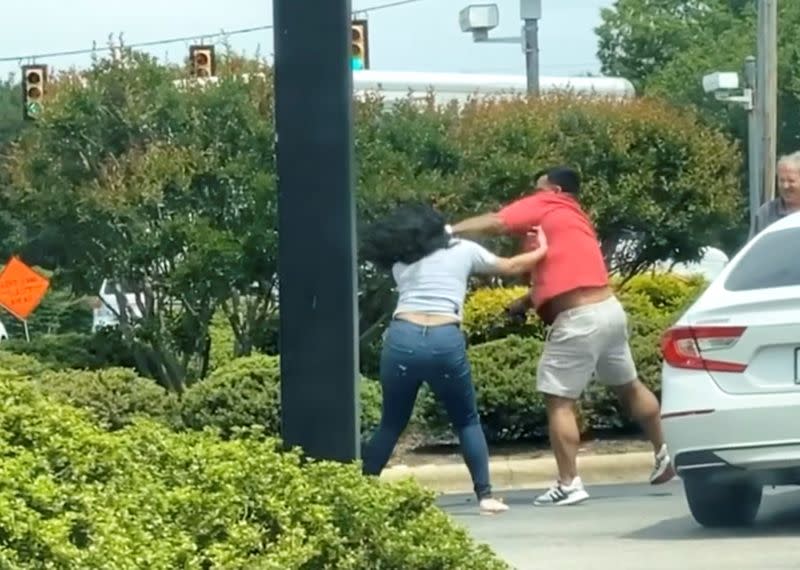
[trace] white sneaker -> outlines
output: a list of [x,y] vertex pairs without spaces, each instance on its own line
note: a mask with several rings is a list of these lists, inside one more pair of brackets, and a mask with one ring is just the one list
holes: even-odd
[[564,485],[558,482],[547,491],[535,499],[534,505],[539,506],[564,506],[575,505],[588,499],[589,495],[584,487],[580,477],[576,477],[569,485]]
[[497,499],[489,497],[481,500],[479,506],[481,514],[491,515],[503,513],[509,510],[509,506]]
[[650,483],[654,485],[659,485],[667,482],[674,478],[676,474],[669,455],[666,444],[663,444],[660,450],[655,456],[655,465],[650,477]]

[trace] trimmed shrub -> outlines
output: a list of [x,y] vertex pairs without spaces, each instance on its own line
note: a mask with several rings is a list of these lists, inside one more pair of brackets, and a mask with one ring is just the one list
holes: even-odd
[[[643,330],[650,331],[651,326],[662,326],[665,316],[671,318],[681,311],[697,297],[707,284],[702,277],[685,277],[677,274],[648,272],[634,276],[622,285],[617,277],[612,279],[612,283],[631,320],[634,336]],[[472,291],[465,302],[463,327],[471,344],[479,344],[511,335],[534,336],[544,340],[545,326],[532,312],[527,322],[521,325],[512,323],[506,318],[505,310],[510,303],[525,293],[526,287],[516,286],[512,287],[485,287]]]
[[4,370],[18,375],[27,376],[36,376],[48,368],[38,360],[32,356],[24,354],[19,354],[0,349],[0,370]]
[[[468,350],[476,392],[479,413],[487,439],[494,442],[533,438],[544,436],[547,424],[545,405],[541,396],[535,389],[535,372],[542,345],[538,339],[511,336],[473,347]],[[443,409],[427,391],[421,402],[422,407],[421,414],[426,428],[439,435],[450,431],[450,424]]]
[[277,358],[261,355],[256,355],[233,360],[219,367],[207,378],[191,386],[184,394],[181,400],[181,413],[184,425],[188,428],[199,430],[209,426],[219,428],[224,437],[230,437],[236,428],[259,425],[269,434],[278,434],[280,430],[280,370]]
[[209,327],[209,334],[211,341],[211,346],[209,360],[209,371],[212,371],[233,360],[234,356],[235,335],[230,324],[221,310],[215,313]]
[[470,294],[465,302],[464,311],[463,328],[471,344],[478,344],[506,337],[510,335],[544,337],[544,324],[531,313],[526,323],[522,324],[517,324],[508,319],[505,312],[508,306],[527,292],[527,287],[517,287],[489,287],[477,289]]
[[620,295],[633,294],[643,294],[655,308],[661,311],[673,312],[682,310],[695,300],[708,284],[702,276],[687,277],[678,274],[662,272],[649,272],[636,275],[622,285],[616,285]]
[[[218,428],[225,437],[231,437],[237,428],[259,426],[271,434],[278,434],[280,430],[280,368],[277,356],[254,355],[234,360],[216,369],[208,378],[193,385],[183,395],[181,403],[181,413],[184,425],[189,429]],[[376,382],[361,378],[361,431],[371,430],[379,421],[380,407],[380,389]]]
[[158,385],[153,380],[139,377],[134,370],[118,368],[109,368],[95,371],[65,370],[46,372],[36,378],[35,383],[46,394],[61,402],[85,409],[100,426],[108,430],[117,430],[129,425],[138,417],[148,417],[174,427],[181,427],[177,398]]
[[33,337],[30,342],[20,339],[13,339],[3,344],[3,350],[33,356],[48,368],[59,369],[98,369],[110,366],[127,367],[135,367],[135,362],[132,353],[124,343],[118,331],[107,330],[93,334],[71,333]]
[[[374,380],[362,377],[360,393],[360,426],[362,436],[368,436],[377,427],[380,421],[382,405],[382,390],[379,381]],[[417,412],[412,419],[416,424]]]
[[0,567],[24,570],[44,568],[100,570],[110,568],[121,570],[190,568],[243,570],[253,568],[290,570],[388,568],[415,568],[423,570],[497,570],[508,568],[484,546],[478,546],[435,505],[433,496],[410,481],[391,486],[361,475],[358,466],[318,462],[304,463],[298,454],[278,452],[278,442],[252,433],[232,441],[221,441],[215,434],[204,432],[176,433],[146,420],[111,434],[99,428],[77,409],[47,400],[26,382],[0,380],[0,395],[5,407],[0,419],[0,528],[3,534]]
[[478,397],[478,404],[483,424],[489,440],[512,440],[539,437],[546,434],[546,411],[543,398],[535,389],[536,369],[543,345],[537,338],[510,337],[472,348],[469,353]]

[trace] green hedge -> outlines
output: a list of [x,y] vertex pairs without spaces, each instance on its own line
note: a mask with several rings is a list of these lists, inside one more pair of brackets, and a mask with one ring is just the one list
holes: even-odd
[[119,332],[112,329],[99,332],[95,334],[81,333],[50,334],[31,337],[31,343],[17,337],[2,344],[3,351],[33,356],[45,366],[55,369],[98,369],[108,367],[134,367],[135,363],[132,352],[123,341]]
[[[225,436],[229,436],[235,428],[256,425],[262,426],[271,434],[278,434],[280,430],[280,370],[277,356],[254,355],[233,360],[217,369],[206,379],[191,386],[182,397],[181,410],[184,425],[191,429],[200,429],[211,426],[219,428]],[[371,431],[379,420],[380,392],[377,383],[362,377],[360,386],[361,392],[361,431]]]
[[114,368],[94,371],[72,370],[47,371],[38,375],[34,379],[36,386],[55,400],[87,410],[100,426],[109,430],[117,430],[129,425],[138,417],[146,417],[157,420],[174,427],[182,427],[179,403],[175,395],[168,392],[150,379],[139,377],[132,369]]
[[49,368],[31,355],[13,353],[5,350],[0,350],[0,369],[8,373],[14,373],[20,375],[32,377],[42,373]]
[[178,568],[308,570],[317,569],[410,568],[436,570],[490,570],[506,568],[486,547],[477,545],[434,504],[434,496],[410,482],[390,486],[362,476],[357,466],[301,461],[299,454],[279,452],[277,442],[252,433],[228,442],[209,432],[174,433],[166,427],[145,420],[115,432],[103,430],[77,409],[49,400],[26,381],[1,378],[0,397],[4,404],[0,420],[0,536],[0,567],[20,569],[169,570]]
[[488,287],[474,290],[465,301],[463,329],[471,345],[478,344],[506,337],[510,335],[529,336],[544,338],[544,326],[536,317],[531,314],[525,323],[518,324],[508,319],[505,312],[510,303],[527,293],[527,287]]
[[[99,370],[75,370],[57,367],[56,371],[28,355],[13,354],[0,351],[0,368],[27,377],[46,394],[60,401],[87,410],[99,425],[109,430],[117,430],[129,425],[138,417],[148,417],[180,430],[201,430],[214,427],[226,438],[231,437],[237,429],[258,426],[270,435],[278,435],[280,431],[280,371],[277,357],[258,355],[236,359],[218,367],[208,378],[193,385],[179,398],[156,384],[153,380],[140,377],[132,369],[110,368]],[[377,382],[362,377],[360,385],[362,433],[367,434],[373,430],[380,418],[381,392]]]

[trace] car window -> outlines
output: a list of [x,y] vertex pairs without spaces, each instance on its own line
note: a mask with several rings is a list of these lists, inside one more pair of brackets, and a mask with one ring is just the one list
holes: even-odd
[[749,250],[732,269],[725,283],[725,288],[731,291],[742,291],[771,288],[794,286],[800,286],[800,264],[793,255],[779,255],[780,251],[797,251],[797,247],[800,243],[800,228],[791,228],[759,235]]

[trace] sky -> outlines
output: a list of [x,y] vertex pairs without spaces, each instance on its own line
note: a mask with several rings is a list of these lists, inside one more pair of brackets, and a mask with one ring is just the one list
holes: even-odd
[[[39,0],[33,14],[26,2],[5,2],[0,40],[0,59],[14,58],[10,61],[0,61],[0,78],[18,72],[19,64],[32,62],[18,57],[50,52],[90,49],[94,41],[99,46],[107,46],[109,34],[122,35],[126,44],[180,37],[206,35],[272,23],[272,0],[139,0],[132,2],[113,0]],[[390,71],[432,71],[524,74],[524,56],[519,45],[495,44],[473,44],[471,35],[460,32],[457,14],[470,0],[418,0],[410,4],[369,12],[371,69]],[[600,22],[600,8],[614,4],[613,0],[542,0],[542,19],[540,23],[540,73],[545,76],[567,76],[598,72],[597,43],[593,30]],[[237,50],[253,55],[258,51],[266,56],[272,53],[272,31],[260,31],[230,37],[229,42]],[[496,0],[500,11],[500,26],[492,33],[498,36],[517,36],[521,26],[518,0]],[[190,40],[144,49],[155,55],[176,63],[186,56]],[[88,54],[36,59],[57,69],[89,66]],[[393,0],[352,0],[353,10],[360,10],[387,3]],[[486,3],[492,0],[471,0],[474,3]]]

